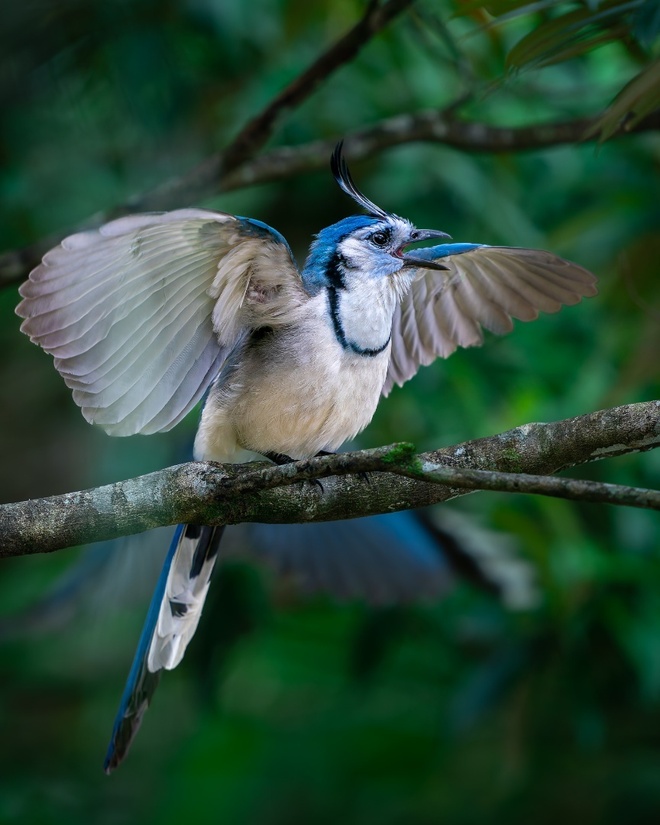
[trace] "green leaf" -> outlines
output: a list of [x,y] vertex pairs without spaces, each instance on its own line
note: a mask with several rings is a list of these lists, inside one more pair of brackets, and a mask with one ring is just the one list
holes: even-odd
[[649,49],[660,33],[660,5],[657,0],[646,0],[638,11],[633,15],[632,30],[633,34],[642,46]]
[[545,58],[539,59],[535,65],[541,67],[552,65],[578,57],[601,45],[619,40],[625,35],[626,28],[622,25],[601,33],[597,33],[590,37],[586,37],[576,42],[568,42],[565,48],[561,49]]
[[589,136],[599,133],[599,141],[603,142],[621,130],[631,130],[648,115],[660,107],[660,59],[657,59],[630,81],[617,96],[610,106],[589,132]]
[[[507,57],[507,63],[510,67],[519,68],[533,64],[538,65],[558,62],[586,51],[592,46],[621,36],[619,25],[620,18],[640,7],[643,0],[628,0],[624,2],[617,0],[611,0],[600,6],[598,11],[587,8],[577,9],[545,22],[540,25],[524,37],[511,49]],[[612,29],[616,29],[612,37],[601,40],[596,36]],[[587,42],[583,50],[570,51],[582,42]],[[563,53],[567,54],[564,58],[558,57]]]
[[531,13],[537,10],[539,6],[547,7],[556,3],[556,0],[545,0],[530,3],[529,0],[490,0],[490,2],[484,2],[484,0],[468,0],[464,2],[457,1],[458,9],[454,12],[454,16],[465,16],[471,14],[478,9],[482,9],[495,17],[513,12],[524,14]]

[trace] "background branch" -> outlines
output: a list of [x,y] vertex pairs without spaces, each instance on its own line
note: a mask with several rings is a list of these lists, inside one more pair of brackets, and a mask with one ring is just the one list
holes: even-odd
[[116,214],[140,211],[165,210],[192,203],[200,199],[226,190],[223,182],[225,175],[235,170],[252,157],[269,139],[277,123],[284,114],[304,102],[334,71],[351,61],[370,39],[414,1],[412,0],[389,0],[381,6],[378,2],[370,2],[363,17],[350,31],[331,46],[306,70],[273,99],[261,112],[249,121],[225,149],[212,155],[186,174],[169,181],[150,192],[133,198],[116,210]]
[[[297,146],[277,148],[237,167],[225,163],[225,153],[216,154],[191,171],[110,210],[95,214],[79,224],[49,235],[23,248],[8,251],[0,255],[0,286],[23,281],[48,250],[59,243],[65,236],[131,212],[167,210],[195,204],[211,196],[224,192],[285,179],[325,168],[338,137],[327,140],[320,140]],[[452,108],[397,115],[347,135],[345,141],[345,153],[351,161],[361,160],[391,147],[414,142],[438,143],[466,151],[500,153],[538,149],[586,140],[597,142],[598,132],[589,134],[601,116],[520,127],[501,127],[472,122],[456,117]],[[637,125],[632,131],[636,133],[660,130],[660,110]],[[246,151],[242,148],[236,157],[245,159]],[[226,152],[232,152],[233,142]]]
[[[500,127],[461,119],[454,114],[454,106],[447,109],[425,111],[412,114],[403,114],[385,119],[367,128],[347,134],[345,141],[345,154],[353,161],[364,159],[391,147],[414,142],[438,143],[469,152],[503,153],[538,149],[589,140],[596,141],[599,135],[587,135],[600,116],[519,127]],[[221,183],[221,192],[274,181],[324,168],[337,140],[332,140],[310,142],[300,146],[274,149],[240,168],[225,175]],[[656,131],[660,128],[660,110],[639,124],[633,132]]]
[[222,176],[217,173],[224,168],[235,169],[252,156],[265,144],[272,134],[276,124],[283,114],[299,105],[313,93],[316,88],[336,70],[351,61],[369,40],[404,10],[412,4],[415,0],[389,0],[381,5],[377,0],[371,0],[363,17],[354,27],[323,54],[304,72],[290,84],[258,115],[247,123],[223,153],[216,157],[218,168],[215,174],[216,179]]
[[[274,523],[322,521],[385,513],[437,503],[466,493],[462,490],[387,473],[371,476],[369,482],[355,475],[339,479],[337,475],[362,472],[378,467],[398,472],[412,461],[410,444],[391,448],[315,459],[282,468],[189,463],[99,488],[2,506],[0,510],[1,557],[45,552],[92,541],[115,538],[158,526],[183,522],[212,524],[251,521]],[[423,463],[546,475],[566,467],[616,455],[655,448],[660,445],[660,400],[609,409],[557,422],[524,425],[495,436],[474,440],[421,455],[419,459]],[[307,478],[334,476],[320,485],[292,486],[294,482]]]
[[225,149],[212,155],[185,174],[167,181],[149,192],[131,198],[124,204],[94,215],[67,231],[54,233],[25,248],[8,252],[0,257],[0,286],[23,280],[45,253],[67,235],[84,228],[97,225],[130,212],[167,210],[191,203],[225,190],[223,179],[226,171],[236,170],[268,141],[277,123],[284,114],[304,102],[324,80],[340,67],[350,62],[369,41],[400,13],[412,4],[415,0],[388,0],[382,4],[377,0],[370,0],[365,13],[358,23],[317,58],[312,65],[295,79],[244,126]]

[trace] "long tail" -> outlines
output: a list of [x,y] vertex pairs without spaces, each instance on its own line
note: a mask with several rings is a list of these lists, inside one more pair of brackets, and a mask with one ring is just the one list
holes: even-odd
[[181,660],[198,624],[224,528],[189,525],[179,525],[173,539],[153,596],[116,717],[104,765],[105,772],[109,773],[119,765],[126,755],[139,727],[160,679],[161,671],[173,669]]

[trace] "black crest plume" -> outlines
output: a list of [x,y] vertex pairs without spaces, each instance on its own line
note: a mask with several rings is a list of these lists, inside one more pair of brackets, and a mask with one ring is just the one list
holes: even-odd
[[388,218],[389,214],[376,205],[358,190],[353,180],[342,152],[343,146],[343,140],[336,145],[331,158],[331,170],[335,179],[342,190],[372,216],[379,218]]

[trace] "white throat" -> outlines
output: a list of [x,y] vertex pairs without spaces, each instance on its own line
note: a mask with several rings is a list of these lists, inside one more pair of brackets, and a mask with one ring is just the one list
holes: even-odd
[[337,336],[342,345],[358,354],[369,355],[379,354],[388,346],[391,335],[392,323],[397,297],[394,286],[389,278],[354,282],[346,289],[328,289],[329,308]]

